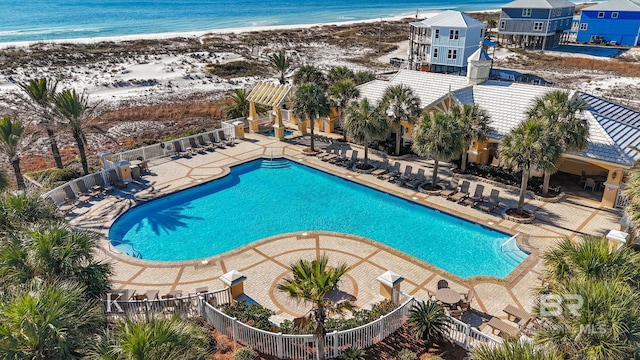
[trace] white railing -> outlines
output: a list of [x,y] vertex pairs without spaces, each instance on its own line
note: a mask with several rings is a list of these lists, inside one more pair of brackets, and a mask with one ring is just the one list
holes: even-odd
[[118,153],[112,155],[112,160],[116,162],[126,160],[126,161],[137,160],[148,160],[158,158],[164,156],[165,152],[163,147],[161,143],[159,143],[139,148],[125,151]]
[[[65,186],[70,186],[74,192],[79,195],[80,191],[76,184],[77,181],[84,181],[87,188],[93,187],[96,183],[94,177],[95,172],[91,174],[87,175],[80,178],[72,180],[42,194],[41,197],[44,198],[51,198],[53,202],[57,205],[59,205],[65,202],[67,198],[65,191],[63,190]],[[107,176],[107,170],[101,170],[97,172],[102,177],[105,184],[109,183]]]
[[615,208],[626,208],[630,202],[628,198],[624,195],[623,191],[620,190],[618,193],[615,203]]

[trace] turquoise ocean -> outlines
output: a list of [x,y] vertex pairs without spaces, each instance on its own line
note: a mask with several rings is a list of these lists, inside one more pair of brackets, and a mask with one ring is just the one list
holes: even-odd
[[497,9],[508,1],[465,0],[461,1],[439,0],[425,1],[393,0],[314,0],[308,1],[292,0],[86,0],[0,0],[0,43],[12,42],[124,36],[173,32],[185,32],[237,28],[343,22],[403,16],[415,16],[417,9],[420,13],[441,10],[471,11]]

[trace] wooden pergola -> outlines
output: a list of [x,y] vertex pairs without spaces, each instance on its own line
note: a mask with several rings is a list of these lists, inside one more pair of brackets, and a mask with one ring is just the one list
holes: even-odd
[[284,138],[284,126],[282,122],[282,118],[281,107],[285,102],[289,101],[289,95],[293,87],[286,85],[275,84],[269,83],[259,82],[250,92],[246,99],[250,102],[249,116],[248,119],[251,132],[259,132],[259,127],[258,116],[256,110],[256,104],[272,108],[272,113],[274,117],[274,135],[279,138]]

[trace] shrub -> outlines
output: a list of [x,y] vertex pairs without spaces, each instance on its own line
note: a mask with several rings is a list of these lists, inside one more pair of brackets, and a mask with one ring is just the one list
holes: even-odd
[[51,168],[40,171],[26,174],[42,184],[46,187],[54,187],[61,184],[80,177],[81,175],[80,173],[72,169],[68,168],[59,169],[55,168]]
[[410,328],[416,338],[426,341],[429,346],[434,343],[443,340],[445,331],[449,328],[449,321],[443,309],[438,304],[429,302],[420,302],[413,305],[410,311],[408,321],[410,325]]
[[346,349],[345,349],[343,353],[337,358],[340,360],[365,360],[365,350],[356,348],[350,347]]
[[398,360],[414,360],[418,359],[417,354],[414,352],[410,351],[410,350],[405,348],[398,353]]
[[268,72],[264,65],[246,61],[235,61],[223,64],[208,64],[206,67],[206,72],[210,74],[218,76],[222,78],[229,79],[241,77],[258,76],[267,74]]
[[234,360],[253,360],[258,359],[258,356],[252,348],[248,347],[242,347],[235,352],[234,356]]
[[245,301],[241,301],[232,305],[230,304],[225,304],[221,306],[221,310],[227,315],[233,317],[246,324],[253,327],[264,330],[270,330],[272,326],[268,318],[275,314],[275,312],[258,304],[249,304]]

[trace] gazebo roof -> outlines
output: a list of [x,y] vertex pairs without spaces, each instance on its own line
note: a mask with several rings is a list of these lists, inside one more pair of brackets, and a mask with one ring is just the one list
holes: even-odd
[[261,105],[272,107],[278,107],[284,103],[287,99],[287,97],[291,90],[291,86],[269,83],[259,82],[250,92],[247,98],[248,100]]

